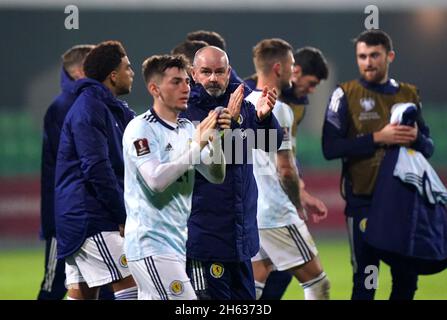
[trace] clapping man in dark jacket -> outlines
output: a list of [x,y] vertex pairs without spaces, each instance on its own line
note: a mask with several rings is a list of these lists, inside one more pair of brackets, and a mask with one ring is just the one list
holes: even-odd
[[[199,298],[224,299],[255,299],[255,291],[251,259],[259,250],[259,240],[256,216],[257,208],[257,188],[253,173],[253,166],[250,160],[253,147],[261,147],[265,150],[276,149],[281,144],[282,134],[278,122],[271,112],[276,100],[276,92],[265,88],[256,108],[250,102],[243,100],[244,90],[243,84],[229,84],[231,70],[227,54],[221,49],[210,45],[196,52],[192,73],[196,84],[192,89],[187,109],[182,116],[194,121],[202,121],[209,112],[219,106],[227,106],[232,114],[232,132],[224,136],[224,146],[227,165],[224,184],[213,185],[197,172],[194,188],[191,215],[188,221],[187,262],[188,273]],[[251,143],[255,134],[257,138],[255,143]],[[259,140],[265,140],[263,144]]]

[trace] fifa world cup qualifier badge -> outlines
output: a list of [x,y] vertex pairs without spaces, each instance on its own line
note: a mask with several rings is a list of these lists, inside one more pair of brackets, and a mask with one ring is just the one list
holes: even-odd
[[224,273],[224,268],[222,264],[218,263],[213,263],[210,268],[210,272],[211,276],[212,276],[217,279],[222,277]]
[[134,140],[134,145],[136,150],[137,156],[140,156],[145,155],[150,153],[150,150],[148,142],[146,138],[142,138],[135,141]]

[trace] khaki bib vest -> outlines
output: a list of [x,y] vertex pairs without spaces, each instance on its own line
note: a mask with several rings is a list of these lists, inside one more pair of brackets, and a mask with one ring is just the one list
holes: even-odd
[[[343,90],[347,99],[348,105],[348,138],[353,138],[379,131],[389,123],[392,106],[397,103],[412,102],[417,104],[419,100],[417,88],[411,84],[399,83],[399,91],[395,94],[383,94],[364,88],[358,80],[353,80],[339,85]],[[347,177],[351,181],[354,195],[371,195],[373,191],[381,162],[385,153],[385,149],[382,147],[376,149],[374,155],[370,157],[352,157],[347,160]]]

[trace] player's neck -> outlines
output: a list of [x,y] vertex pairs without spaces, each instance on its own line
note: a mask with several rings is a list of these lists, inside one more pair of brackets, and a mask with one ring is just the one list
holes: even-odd
[[117,97],[116,87],[113,85],[109,79],[107,79],[102,82],[105,87],[109,89],[114,97]]
[[164,120],[171,121],[169,122],[176,123],[177,121],[179,112],[178,112],[167,107],[166,106],[155,103],[154,104],[153,109],[154,109],[158,116]]
[[259,75],[256,87],[257,90],[263,90],[263,89],[266,85],[269,89],[273,89],[274,88],[279,92],[276,79],[272,77],[262,76],[264,75]]
[[384,78],[380,81],[380,84],[384,84],[388,82],[389,78],[388,77],[388,73],[387,73]]

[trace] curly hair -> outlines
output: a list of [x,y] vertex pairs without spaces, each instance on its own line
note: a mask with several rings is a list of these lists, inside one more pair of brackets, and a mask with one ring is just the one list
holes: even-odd
[[226,49],[226,43],[223,37],[218,33],[214,31],[200,30],[196,30],[198,31],[189,32],[187,35],[186,39],[189,40],[195,40],[204,41],[210,45],[215,46],[225,51]]
[[123,46],[119,41],[106,41],[98,44],[87,56],[84,62],[83,68],[85,73],[87,77],[94,79],[102,83],[112,71],[116,70],[121,63],[122,58],[127,55]]

